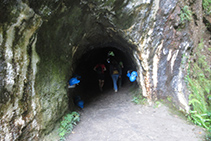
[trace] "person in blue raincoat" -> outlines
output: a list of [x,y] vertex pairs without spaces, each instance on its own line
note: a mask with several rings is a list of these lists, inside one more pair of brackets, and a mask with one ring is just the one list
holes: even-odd
[[136,71],[128,71],[127,73],[127,77],[128,76],[130,81],[133,82],[137,79],[136,78],[138,75]]
[[81,108],[82,110],[84,107],[84,102],[81,98],[81,97],[77,95],[77,96],[74,97],[74,104]]
[[74,87],[80,83],[80,80],[77,79],[81,77],[80,76],[76,76],[74,77],[69,80],[69,84],[68,88],[76,88]]
[[[69,85],[68,88],[76,88],[74,87],[80,83],[80,80],[78,80],[82,77],[78,75],[74,75],[69,81]],[[74,96],[73,100],[75,105],[76,105],[82,109],[84,108],[84,102],[79,95],[75,96]]]

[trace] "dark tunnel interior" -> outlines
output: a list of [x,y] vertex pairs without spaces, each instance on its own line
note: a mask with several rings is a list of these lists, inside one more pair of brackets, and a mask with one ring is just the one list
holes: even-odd
[[100,62],[104,63],[106,67],[105,78],[105,83],[103,89],[103,93],[107,93],[105,92],[113,89],[113,83],[111,77],[109,73],[109,63],[107,62],[108,54],[109,51],[113,51],[115,55],[114,58],[118,61],[122,60],[124,67],[122,70],[122,87],[127,84],[130,83],[128,78],[126,75],[128,70],[135,70],[135,65],[131,58],[131,55],[118,49],[115,47],[100,47],[91,50],[84,54],[78,61],[76,68],[73,73],[73,75],[77,75],[81,76],[79,85],[78,85],[73,89],[69,89],[70,93],[69,97],[70,99],[77,95],[79,95],[85,102],[97,96],[101,93],[98,86],[98,80],[96,72],[93,69],[96,64]]

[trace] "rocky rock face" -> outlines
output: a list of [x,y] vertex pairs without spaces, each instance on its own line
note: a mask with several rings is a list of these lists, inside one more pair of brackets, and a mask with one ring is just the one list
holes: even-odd
[[[90,51],[98,48],[113,47],[124,53],[129,59],[134,68],[138,71],[138,82],[142,90],[143,95],[149,99],[149,102],[158,98],[171,97],[176,106],[181,109],[187,112],[189,110],[188,101],[188,94],[184,80],[187,58],[200,39],[201,32],[203,31],[202,12],[201,3],[196,4],[192,1],[188,2],[176,0],[135,0],[131,1],[123,0],[101,0],[89,1],[82,0],[78,1],[60,0],[56,0],[49,2],[45,0],[38,2],[34,0],[19,0],[12,2],[2,0],[0,8],[0,104],[1,113],[0,117],[0,140],[38,140],[54,128],[54,124],[68,109],[72,107],[73,103],[69,102],[67,92],[67,82],[69,78],[74,72],[83,55]],[[190,21],[182,22],[180,18],[181,10],[185,5],[189,5],[194,13],[195,18]],[[209,22],[208,18],[205,22]]]

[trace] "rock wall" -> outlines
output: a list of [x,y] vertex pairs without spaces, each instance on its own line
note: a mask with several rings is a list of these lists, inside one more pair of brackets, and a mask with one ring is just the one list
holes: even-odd
[[[95,49],[111,45],[123,52],[133,61],[132,63],[139,73],[138,82],[142,90],[142,94],[148,98],[149,102],[158,98],[162,98],[171,97],[177,107],[187,112],[189,110],[188,101],[188,94],[184,79],[187,63],[187,59],[192,49],[196,46],[201,34],[203,24],[201,19],[202,9],[196,7],[202,3],[195,4],[191,1],[167,0],[138,0],[130,1],[124,0],[100,1],[79,1],[57,0],[49,2],[44,0],[38,4],[36,0],[18,0],[13,2],[3,1],[0,7],[0,15],[0,94],[0,107],[1,111],[0,118],[0,140],[39,140],[54,128],[54,123],[61,118],[67,110],[72,108],[73,103],[69,102],[68,97],[67,82],[69,78],[73,73],[80,59],[85,53]],[[190,21],[181,22],[180,16],[181,10],[185,5],[189,5],[197,18]]]
[[[32,9],[26,4],[22,3],[18,3],[18,6],[14,8],[13,5],[5,4],[10,12],[11,19],[8,19],[8,22],[1,23],[1,66],[5,66],[1,70],[1,101],[1,107],[0,134],[1,132],[0,140],[16,140],[22,133],[24,129],[28,128],[28,134],[32,130],[39,131],[40,126],[37,122],[36,115],[39,108],[37,105],[38,101],[34,87],[35,85],[35,77],[37,69],[37,65],[36,65],[39,60],[39,58],[36,53],[35,45],[37,37],[35,33],[37,29],[41,26],[42,20],[40,16],[36,15]],[[33,136],[31,133],[31,138],[35,138],[36,134]]]

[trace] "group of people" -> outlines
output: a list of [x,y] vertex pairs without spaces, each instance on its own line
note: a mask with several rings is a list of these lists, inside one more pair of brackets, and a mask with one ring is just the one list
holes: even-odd
[[[120,89],[122,85],[122,69],[124,68],[123,63],[122,61],[117,61],[117,59],[115,57],[113,52],[111,51],[110,50],[107,57],[108,57],[106,61],[107,61],[108,65],[107,65],[109,69],[109,73],[111,77],[112,78],[114,91],[117,92],[119,87]],[[106,65],[102,62],[100,62],[92,69],[97,72],[98,80],[99,87],[100,91],[103,91],[103,87],[105,82],[105,71],[107,71]],[[68,88],[75,88],[80,82],[80,78],[82,77],[76,74],[69,80],[69,83]],[[75,105],[76,105],[82,109],[84,106],[84,102],[81,98],[80,96],[76,95],[73,100],[74,100]],[[129,70],[127,73],[127,77],[128,76],[130,81],[133,82],[137,79],[136,78],[138,75],[136,71]]]
[[[115,92],[119,91],[118,90],[118,86],[119,84],[119,88],[121,87],[122,83],[122,76],[123,62],[119,62],[115,59],[114,54],[113,52],[109,52],[108,55],[107,63],[109,64],[109,73],[113,81],[113,87]],[[105,66],[106,65],[101,62],[97,64],[94,68],[94,69],[97,73],[99,83],[99,87],[100,91],[103,91],[103,89],[105,78],[105,71],[107,70]],[[117,82],[119,82],[118,85],[117,86]]]

